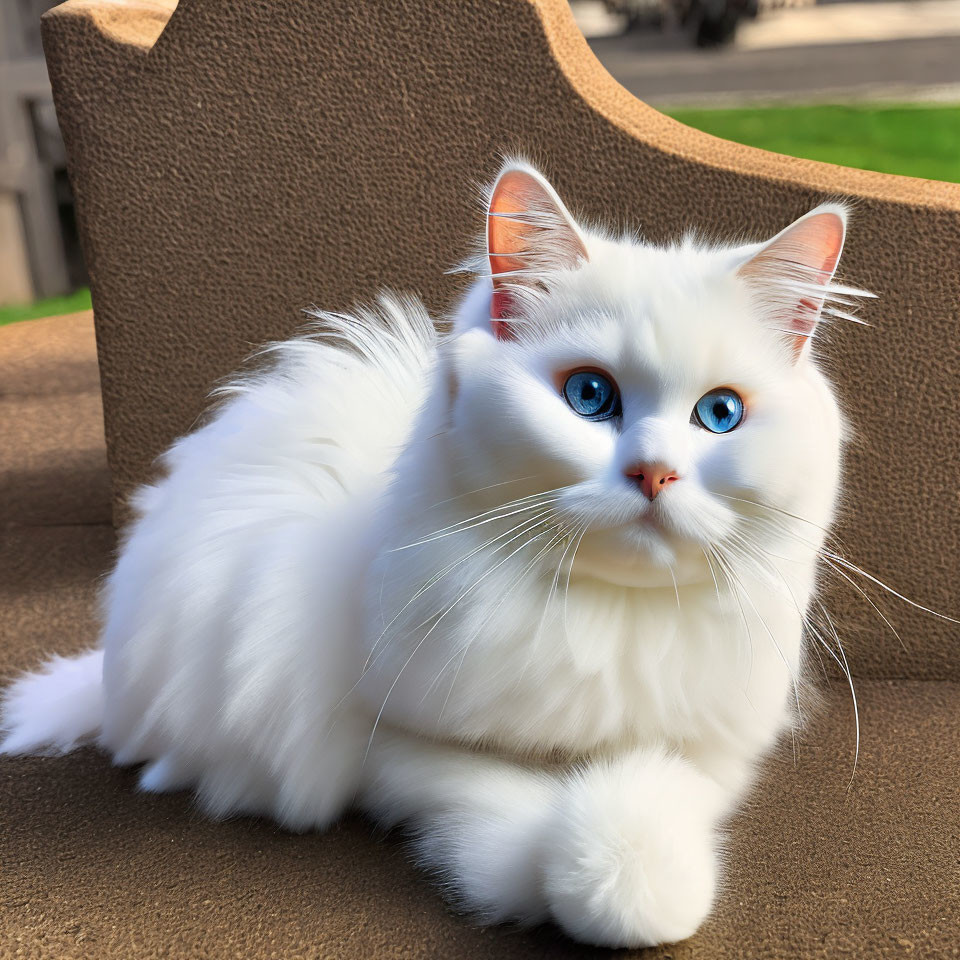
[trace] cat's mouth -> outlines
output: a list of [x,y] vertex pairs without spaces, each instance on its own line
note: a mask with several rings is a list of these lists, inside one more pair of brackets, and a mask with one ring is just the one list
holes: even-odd
[[653,529],[664,532],[665,528],[661,518],[648,510],[636,517],[633,522],[643,528]]
[[643,509],[632,517],[630,525],[645,531],[652,531],[663,536],[675,531],[674,524],[670,522],[669,511],[665,511],[659,504],[645,504]]

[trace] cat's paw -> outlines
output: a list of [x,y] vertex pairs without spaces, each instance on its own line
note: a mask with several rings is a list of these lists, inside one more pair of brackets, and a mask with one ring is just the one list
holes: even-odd
[[545,852],[544,889],[551,913],[558,924],[571,936],[586,943],[611,947],[640,947],[681,940],[693,934],[711,911],[716,885],[715,825],[725,803],[721,788],[681,759],[658,752],[641,752],[607,763],[593,765],[568,780]]

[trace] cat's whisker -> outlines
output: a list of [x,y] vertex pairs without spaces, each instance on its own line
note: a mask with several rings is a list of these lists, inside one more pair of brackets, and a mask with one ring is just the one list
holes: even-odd
[[678,613],[682,614],[682,609],[681,604],[678,584],[674,568],[672,564],[668,564],[668,570],[670,574],[674,589],[677,605]]
[[709,554],[705,547],[700,547],[703,554],[714,584],[717,600],[718,611],[722,616],[724,612],[721,598],[719,585],[713,565]]
[[[901,636],[888,618],[874,600],[834,562],[821,549],[795,534],[793,531],[781,530],[780,533],[791,536],[815,552],[827,570],[838,575],[857,591],[867,602],[880,619],[897,639],[903,649],[908,649]],[[818,598],[814,594],[813,601],[817,602],[830,625],[831,632],[846,664],[846,656],[836,629],[833,625],[828,612]],[[847,675],[848,683],[852,685],[852,678],[849,674],[849,666],[847,666]],[[783,558],[766,551],[769,555],[782,560],[790,558]],[[805,620],[806,625],[810,624],[810,620]],[[859,744],[859,728],[857,734]]]
[[739,593],[734,586],[732,575],[723,565],[715,547],[710,546],[706,548],[726,581],[729,593],[734,599],[739,610],[747,642],[748,658],[748,666],[746,687],[749,688],[752,677],[754,662],[754,651],[752,634]]
[[960,620],[938,612],[908,598],[842,556],[821,550],[821,556],[841,565],[850,571],[864,577],[882,589],[909,605],[933,616],[955,624],[960,624]]
[[[743,596],[757,617],[774,646],[791,679],[793,687],[798,716],[802,721],[802,711],[799,694],[799,690],[796,673],[790,665],[777,640],[764,618],[760,613],[749,592],[733,571],[733,564],[727,558],[725,561],[731,569],[732,578],[735,585],[742,592]],[[717,553],[718,558],[723,559],[722,551]]]
[[555,596],[559,589],[559,582],[562,574],[564,562],[567,556],[574,544],[579,530],[578,526],[567,531],[569,537],[559,559],[550,590],[548,593],[543,615],[541,616],[535,640],[535,646],[538,645],[539,639],[545,622],[548,615],[548,610],[552,597]]
[[[548,554],[551,549],[563,541],[566,535],[565,531],[561,529],[555,535],[522,570],[492,610],[488,618],[493,616],[513,594],[529,572]],[[474,640],[482,633],[482,627],[473,633],[465,645],[461,655],[461,651],[456,651],[443,665],[435,678],[428,687],[421,700],[421,705],[425,701],[430,692],[439,681],[449,665],[459,656],[461,656],[461,664]],[[459,671],[458,667],[438,716],[438,724],[441,720],[454,685]]]
[[580,527],[575,526],[564,529],[563,536],[565,540],[564,548],[560,556],[552,582],[547,594],[542,614],[532,643],[530,652],[519,676],[518,681],[525,675],[527,670],[536,657],[544,627],[550,612],[551,603],[558,590],[560,577],[562,572],[564,562],[574,542]]
[[[703,554],[715,588],[718,612],[722,618],[726,618],[726,613],[721,596],[721,592],[714,564],[715,559],[710,559],[713,553],[712,549],[706,546],[700,546]],[[748,643],[748,685],[749,678],[752,674],[753,657],[752,640],[743,609],[738,597],[736,597],[737,602],[740,609],[741,617]]]
[[[776,528],[779,534],[792,538],[797,542],[815,552],[826,568],[841,577],[853,587],[868,603],[891,632],[897,639],[903,649],[907,649],[906,645],[899,633],[888,618],[874,600],[849,576],[835,558],[841,559],[802,537],[794,531],[784,528]],[[930,613],[938,614],[917,604],[911,604]],[[752,518],[762,522],[766,518]],[[765,551],[771,556],[776,556],[769,551]],[[856,568],[865,576],[870,576]],[[790,558],[776,557],[785,560]],[[891,588],[890,592],[896,594]],[[909,603],[906,598],[901,598]],[[938,615],[950,620],[943,615]],[[876,582],[881,585],[880,581]]]
[[[908,605],[933,616],[951,623],[960,624],[960,620],[932,609],[907,597],[841,555],[825,549],[799,536],[796,532],[784,527],[776,527],[778,532],[792,538],[815,551],[823,562],[843,577],[842,571],[838,567],[863,577],[880,588]],[[851,580],[851,584],[873,605],[873,601]],[[769,520],[769,518],[749,518],[761,521]],[[889,622],[884,617],[884,621],[889,626]]]
[[[853,681],[845,655],[841,659],[821,634],[818,628],[813,623],[805,622],[805,626],[808,634],[820,646],[813,648],[818,650],[821,648],[833,659],[847,683],[850,692],[855,724],[855,733],[854,756],[850,778],[847,784],[847,792],[851,789],[858,765],[861,738],[860,725],[859,706]],[[842,647],[838,647],[843,654]]]
[[[561,493],[567,488],[559,487],[536,492],[511,500],[482,512],[442,528],[433,532],[440,532],[470,521],[494,512],[498,510],[507,509],[527,502],[540,497],[550,496]],[[493,484],[491,487],[499,486],[504,484]],[[504,483],[516,482],[514,481],[504,481]],[[520,480],[532,478],[529,477],[525,478],[519,478]],[[443,503],[448,501],[440,501]]]
[[406,669],[416,654],[438,626],[460,603],[488,577],[520,551],[543,536],[547,535],[547,530],[527,540],[496,564],[488,568],[439,615],[434,623],[417,643],[401,667],[396,677],[388,689],[383,702],[374,722],[364,755],[363,763],[365,764],[378,726],[391,695]]
[[802,609],[789,583],[777,566],[770,561],[771,554],[758,544],[751,544],[744,536],[741,540],[745,547],[751,547],[751,554],[769,570],[776,573],[782,582],[794,606],[808,631],[837,663],[850,689],[855,721],[855,752],[853,768],[847,790],[852,784],[858,763],[860,744],[860,730],[859,709],[852,674],[838,632],[823,603],[814,595],[811,601],[818,605],[827,623],[829,631],[836,643],[839,656],[827,643],[809,612]]
[[[899,633],[878,605],[844,570],[845,566],[870,580],[914,607],[951,622],[959,622],[952,618],[929,609],[906,598],[843,558],[802,537],[793,530],[783,525],[778,525],[774,528],[779,535],[789,537],[811,550],[822,562],[827,569],[843,578],[847,582],[863,597],[899,642],[902,648],[906,650],[906,645]],[[765,549],[767,555],[787,562],[792,559],[774,554]],[[743,518],[763,522],[770,522],[770,518]]]
[[454,536],[477,527],[492,523],[558,502],[559,498],[551,498],[535,502],[504,512],[500,511],[491,516],[469,523],[458,524],[452,529],[445,530],[416,541],[385,551],[391,553],[399,552],[432,543],[450,536]]
[[[527,532],[538,527],[543,519],[549,516],[552,511],[548,509],[538,514],[520,521],[505,531],[473,548],[470,552],[456,560],[434,576],[410,598],[386,625],[377,640],[373,645],[364,665],[361,680],[368,668],[374,664],[379,657],[373,655],[393,624],[408,608],[454,569],[472,558],[498,541],[514,533],[515,535],[493,550],[495,554]],[[412,629],[417,629],[430,620],[429,616],[425,621]]]
[[556,489],[529,495],[480,513],[437,530],[425,537],[402,546],[391,548],[388,552],[393,553],[430,543],[447,536],[457,533],[548,504],[556,503],[562,498],[553,495],[560,493],[564,488]]
[[[858,763],[861,737],[860,732],[860,725],[859,708],[851,670],[837,630],[828,611],[822,602],[814,595],[814,601],[819,607],[826,621],[829,630],[836,643],[841,659],[837,659],[838,664],[845,675],[851,694],[855,721],[855,754],[853,768],[848,786],[848,792],[852,785]],[[828,652],[833,656],[833,650],[827,646]]]
[[567,571],[564,593],[564,600],[563,621],[564,635],[569,641],[569,592],[572,573],[575,563],[577,553],[585,535],[588,531],[589,527],[589,521],[584,521],[571,555]]
[[771,504],[746,498],[732,496],[714,492],[715,496],[728,500],[742,503],[777,513],[794,520],[799,521],[816,529],[826,537],[841,543],[840,539],[836,534],[824,527],[808,519]]
[[841,577],[846,581],[865,599],[896,638],[904,651],[907,651],[907,646],[899,633],[885,614],[875,601],[848,575],[840,565],[821,555],[821,557],[830,569]]
[[[522,477],[491,484],[462,493],[437,502],[426,508],[428,511],[438,507],[472,495],[492,489],[512,484],[526,481],[536,479],[534,475]],[[458,471],[456,475],[458,476],[464,471]]]

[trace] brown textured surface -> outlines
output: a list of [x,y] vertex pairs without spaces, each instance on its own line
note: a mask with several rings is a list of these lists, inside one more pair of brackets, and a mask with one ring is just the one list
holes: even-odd
[[[107,569],[115,540],[111,519],[110,496],[91,312],[71,316],[17,323],[0,328],[0,665],[0,685],[17,670],[52,653],[73,653],[92,642],[97,628],[93,599],[95,582]],[[8,859],[0,856],[0,874],[7,868]]]
[[[379,841],[365,822],[352,818],[326,835],[292,836],[253,819],[214,824],[197,815],[187,796],[138,796],[132,771],[115,769],[89,748],[66,758],[0,759],[0,960],[16,957],[64,960],[327,958],[334,960],[571,958],[611,956],[574,945],[553,931],[480,930],[448,912],[432,887],[412,868],[397,837]],[[960,940],[960,731],[960,683],[871,680],[858,683],[864,740],[852,789],[853,731],[847,691],[831,683],[822,714],[804,735],[795,767],[788,747],[770,763],[761,788],[732,828],[728,880],[716,914],[693,940],[643,955],[652,960],[810,960],[957,957]],[[100,424],[96,403],[83,406],[72,433],[61,434],[54,450],[47,438],[59,431],[59,398],[86,398],[97,379],[89,314],[57,320],[33,321],[0,330],[0,380],[5,386],[4,404],[51,395],[58,403],[25,407],[14,417],[24,439],[17,454],[41,468],[32,473],[4,460],[0,482],[16,502],[25,502],[24,488],[33,487],[46,504],[44,515],[5,516],[0,554],[0,678],[35,664],[41,652],[79,650],[94,641],[93,595],[96,579],[109,563],[113,544],[105,466],[82,468]]]
[[[695,223],[716,234],[770,233],[828,194],[858,201],[845,274],[883,296],[867,313],[875,329],[836,329],[825,350],[860,434],[850,453],[848,511],[842,532],[851,557],[908,593],[947,611],[960,610],[957,410],[960,188],[791,160],[717,141],[673,123],[629,97],[594,61],[560,0],[430,0],[389,4],[184,0],[152,49],[162,10],[142,3],[124,26],[124,6],[74,0],[46,17],[44,34],[93,283],[110,461],[118,499],[149,474],[153,457],[192,422],[214,380],[230,372],[255,343],[291,332],[305,303],[344,308],[382,285],[418,290],[438,313],[450,303],[454,282],[441,271],[461,256],[477,223],[470,182],[490,176],[502,148],[532,151],[576,210],[588,215],[643,225],[649,237],[662,240]],[[0,767],[0,957],[600,957],[544,931],[478,930],[449,914],[394,841],[376,843],[363,823],[352,820],[325,836],[291,837],[256,821],[208,824],[182,796],[144,797],[132,793],[133,777],[89,750],[64,759],[3,760]],[[716,915],[693,940],[648,954],[665,960],[956,957],[960,940],[960,688],[957,628],[896,611],[907,652],[838,595],[854,650],[864,730],[860,764],[849,794],[853,733],[847,692],[834,683],[793,764],[788,754],[772,762],[755,799],[734,825],[728,882]],[[39,652],[77,650],[94,639],[93,588],[114,547],[86,320],[0,329],[2,536],[0,547],[0,675],[36,663]]]
[[[478,929],[447,911],[434,889],[411,867],[399,837],[377,840],[368,824],[352,818],[326,835],[293,836],[253,819],[211,824],[193,809],[187,796],[136,795],[134,772],[115,769],[90,748],[66,758],[0,759],[0,960],[14,957],[65,960],[327,958],[334,960],[571,958],[611,956],[571,944],[553,930]],[[811,960],[957,957],[960,940],[960,731],[960,683],[861,680],[859,685],[864,744],[851,790],[853,732],[848,694],[840,684],[830,684],[824,709],[800,742],[796,767],[788,747],[769,764],[762,786],[731,829],[730,863],[724,892],[713,919],[691,941],[641,955],[653,960]],[[72,434],[63,434],[54,451],[46,439],[61,413],[56,404],[25,407],[16,417],[18,430],[37,443],[18,446],[18,455],[44,468],[33,474],[4,461],[0,482],[17,503],[33,485],[46,503],[44,516],[6,516],[0,558],[0,678],[35,664],[41,652],[79,650],[94,641],[93,597],[96,579],[109,563],[112,543],[106,470],[80,467],[100,424],[95,404],[84,407]],[[0,377],[8,404],[24,397],[85,398],[96,381],[93,335],[89,314],[64,319],[26,323],[0,330]]]
[[[96,308],[109,454],[120,519],[124,494],[149,475],[154,458],[175,436],[191,427],[213,382],[233,371],[255,344],[293,332],[304,304],[343,308],[385,286],[421,292],[437,315],[449,305],[458,281],[442,272],[464,254],[479,222],[472,182],[490,177],[504,148],[532,152],[576,210],[589,216],[642,226],[651,239],[670,238],[694,224],[715,235],[770,234],[827,196],[846,196],[857,202],[852,234],[842,268],[846,276],[882,295],[865,313],[874,326],[834,328],[824,349],[859,434],[848,455],[848,513],[841,530],[851,558],[906,594],[945,612],[960,612],[960,446],[957,439],[960,288],[960,186],[844,169],[736,146],[683,127],[637,101],[610,78],[589,51],[561,0],[435,0],[418,3],[357,4],[354,0],[285,0],[282,7],[245,0],[225,4],[202,0],[181,3],[155,45],[119,43],[92,0],[73,0],[45,17],[44,41],[69,157]],[[844,621],[856,672],[873,677],[960,678],[959,629],[901,607],[890,610],[907,646],[880,632],[868,604],[846,585],[830,602]]]
[[92,325],[92,313],[86,312],[82,337],[77,326],[55,318],[15,324],[3,329],[3,374],[0,380],[0,423],[4,434],[0,450],[0,468],[7,479],[0,500],[0,529],[12,523],[18,525],[109,524],[111,520],[99,383],[96,368],[89,362],[87,328]]

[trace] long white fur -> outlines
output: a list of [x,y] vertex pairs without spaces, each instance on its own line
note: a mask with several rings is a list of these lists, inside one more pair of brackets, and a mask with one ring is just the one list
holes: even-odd
[[[807,350],[797,360],[781,328],[794,271],[765,290],[739,271],[761,248],[693,243],[663,249],[580,229],[588,260],[573,269],[550,269],[548,250],[537,253],[535,284],[517,278],[517,337],[496,340],[489,325],[490,278],[479,276],[459,308],[452,333],[441,339],[418,301],[388,297],[354,316],[320,314],[302,337],[271,347],[269,365],[226,390],[206,425],[170,448],[163,478],[137,494],[137,514],[105,591],[101,648],[20,678],[7,692],[3,717],[6,753],[66,750],[92,737],[121,764],[142,764],[141,786],[156,791],[191,788],[211,815],[265,814],[294,829],[324,828],[354,802],[386,824],[409,823],[425,866],[437,873],[453,900],[485,921],[554,919],[573,936],[598,945],[635,946],[688,937],[711,909],[717,880],[717,828],[750,784],[756,763],[797,717],[804,612],[815,587],[816,550],[832,517],[843,427],[830,388]],[[567,407],[556,388],[555,373],[580,366],[600,367],[615,375],[624,398],[623,424],[584,422]],[[747,420],[728,436],[711,435],[689,421],[693,404],[705,391],[735,385],[748,397]],[[667,461],[682,479],[649,503],[622,474],[635,459]],[[819,277],[821,302],[851,294]]]

